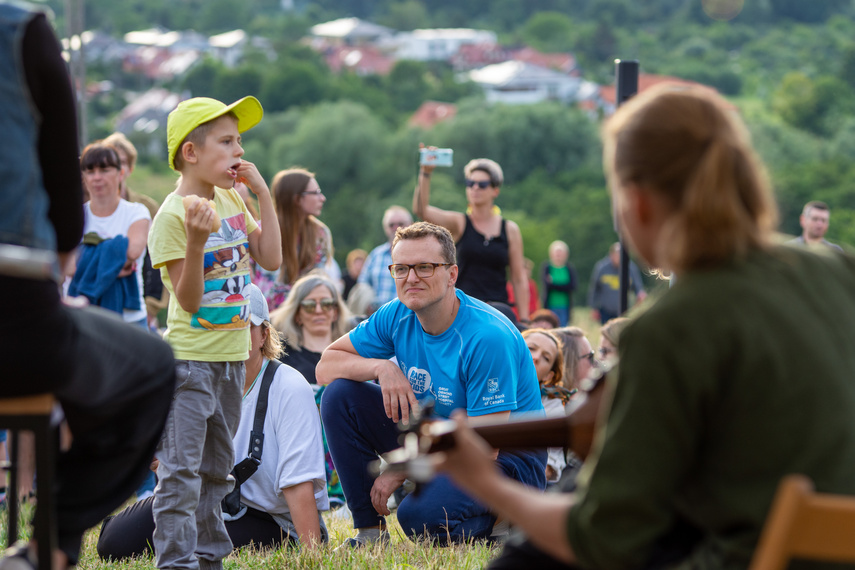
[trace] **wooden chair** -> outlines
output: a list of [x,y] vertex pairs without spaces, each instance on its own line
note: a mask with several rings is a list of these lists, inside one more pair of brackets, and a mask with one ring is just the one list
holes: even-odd
[[804,475],[789,475],[784,478],[779,486],[750,566],[750,570],[784,570],[792,558],[834,562],[855,562],[855,496],[835,495],[815,492],[812,481]]
[[36,454],[36,498],[37,502],[36,517],[39,569],[52,568],[52,553],[57,545],[55,508],[53,495],[55,460],[54,454],[55,446],[51,425],[51,416],[54,405],[54,398],[50,393],[26,397],[0,399],[0,429],[5,428],[9,430],[10,484],[7,489],[8,520],[7,543],[11,546],[18,539],[18,516],[19,512],[17,471],[18,463],[18,436],[20,430],[30,430],[35,434]]

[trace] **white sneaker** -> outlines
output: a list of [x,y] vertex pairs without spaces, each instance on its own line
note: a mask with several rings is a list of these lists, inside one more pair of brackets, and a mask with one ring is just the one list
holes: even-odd
[[377,539],[372,540],[359,535],[347,539],[334,550],[336,551],[362,548],[371,548],[377,545],[384,546],[388,546],[390,542],[390,536],[389,532],[384,530],[379,535]]

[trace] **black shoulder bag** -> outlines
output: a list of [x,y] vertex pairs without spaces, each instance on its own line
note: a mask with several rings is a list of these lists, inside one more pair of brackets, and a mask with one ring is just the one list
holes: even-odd
[[263,376],[255,410],[254,422],[250,437],[248,456],[236,465],[230,473],[236,479],[234,489],[222,500],[222,509],[225,520],[237,520],[246,512],[247,507],[240,502],[240,486],[255,473],[261,463],[264,439],[263,428],[267,410],[269,389],[277,369],[281,363],[277,360],[270,360]]

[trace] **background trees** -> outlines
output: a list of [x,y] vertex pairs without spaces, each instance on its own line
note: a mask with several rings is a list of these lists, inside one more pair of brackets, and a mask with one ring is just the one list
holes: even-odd
[[[730,21],[715,20],[698,0],[385,0],[294,0],[295,11],[285,12],[279,0],[86,0],[87,27],[116,35],[153,26],[211,34],[237,28],[269,39],[278,57],[274,63],[255,53],[232,70],[208,59],[164,87],[230,101],[249,94],[258,96],[267,111],[264,121],[245,136],[247,157],[256,162],[268,179],[281,169],[300,164],[314,171],[329,200],[322,216],[334,231],[339,262],[352,247],[371,247],[384,240],[379,221],[384,208],[394,202],[409,207],[416,174],[418,142],[454,148],[455,167],[435,171],[432,198],[439,207],[465,209],[461,167],[472,157],[489,156],[502,164],[507,179],[497,204],[522,227],[527,255],[538,264],[546,258],[546,246],[554,239],[566,240],[583,281],[615,237],[600,161],[599,118],[555,103],[515,107],[487,106],[475,85],[457,82],[448,64],[401,61],[386,77],[330,73],[321,56],[298,42],[312,24],[344,16],[357,16],[402,30],[420,27],[469,27],[493,29],[506,46],[530,45],[543,51],[573,51],[584,78],[606,84],[613,81],[614,58],[639,59],[644,72],[679,76],[708,84],[729,96],[746,121],[776,187],[784,232],[797,233],[799,209],[810,199],[823,199],[832,206],[830,240],[855,244],[855,17],[855,0],[752,0]],[[117,67],[98,65],[89,70],[90,81],[109,80],[116,87],[90,103],[91,132],[106,134],[123,102],[124,89],[142,90],[152,85],[139,76],[130,76]],[[458,116],[427,131],[415,130],[406,124],[414,109],[427,99],[457,103]],[[134,176],[135,185],[162,197],[174,186],[163,157],[156,157]],[[48,0],[62,31],[63,2]]]

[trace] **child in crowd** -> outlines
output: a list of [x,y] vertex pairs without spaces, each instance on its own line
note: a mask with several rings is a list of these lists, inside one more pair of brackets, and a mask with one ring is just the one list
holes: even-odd
[[[249,315],[250,255],[260,266],[274,271],[281,263],[281,238],[268,186],[253,163],[242,160],[241,133],[258,124],[264,112],[255,97],[246,97],[230,105],[208,98],[195,98],[182,102],[167,118],[169,166],[181,174],[176,190],[167,196],[152,225],[148,241],[153,267],[158,268],[170,294],[166,338],[175,352],[177,377],[173,407],[155,457],[159,460],[153,510],[155,522],[154,544],[157,568],[222,568],[222,559],[233,550],[223,522],[220,502],[233,486],[228,478],[234,459],[232,439],[238,426],[250,338]],[[237,182],[245,183],[258,198],[263,231],[251,216],[239,194],[231,187]]]

